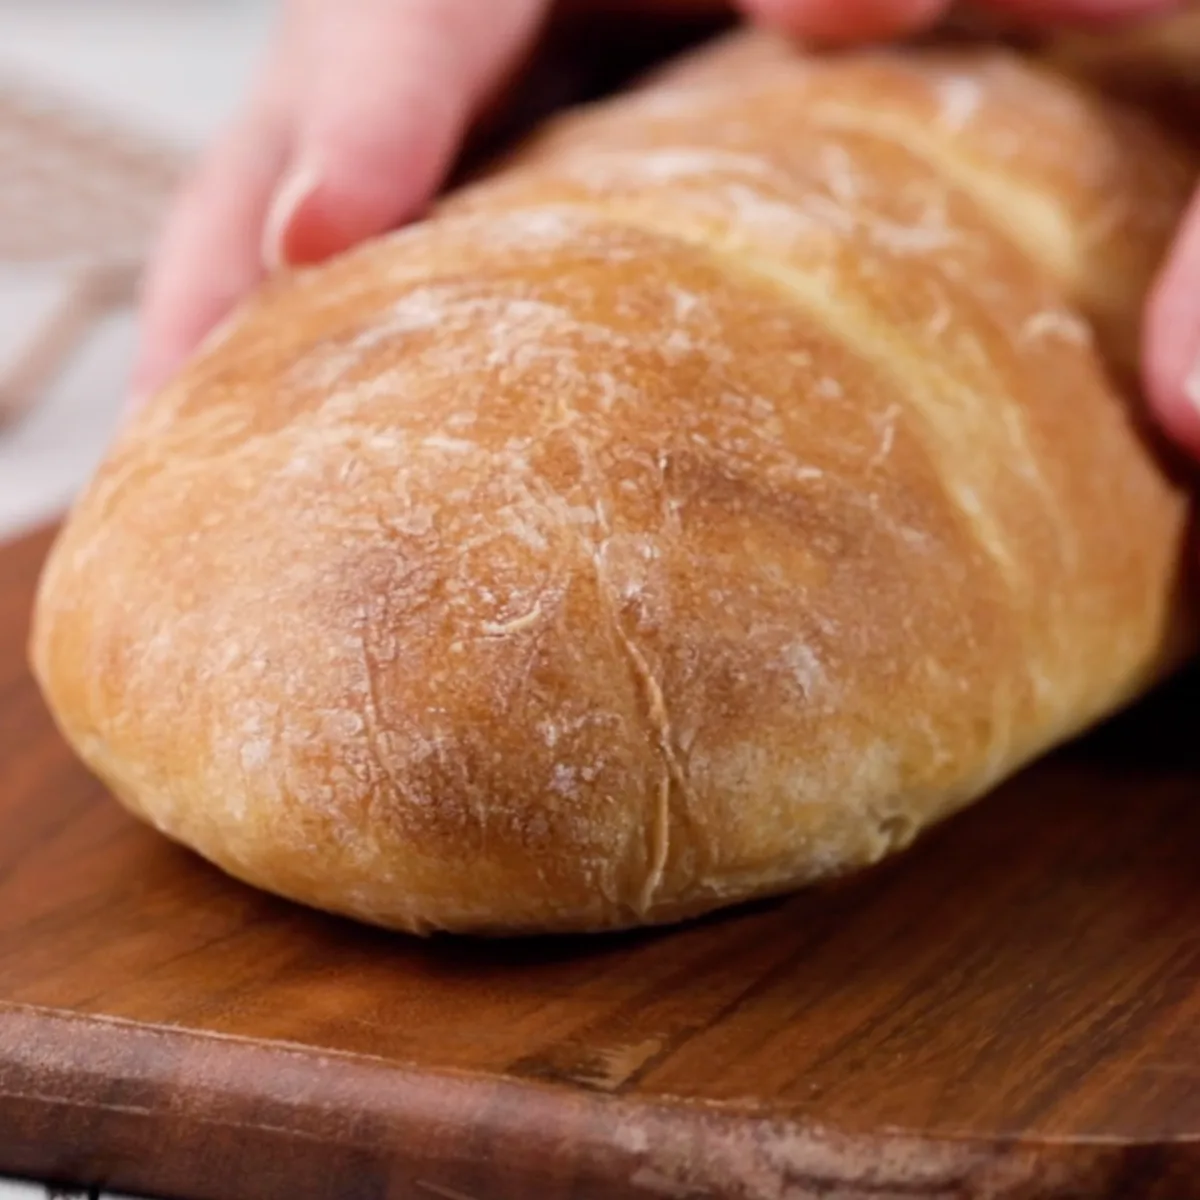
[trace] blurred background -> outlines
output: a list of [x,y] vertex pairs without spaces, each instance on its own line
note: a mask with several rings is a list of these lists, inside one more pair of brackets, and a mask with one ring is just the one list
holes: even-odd
[[122,402],[133,351],[132,285],[175,178],[228,116],[251,72],[271,26],[274,0],[0,0],[0,541],[45,520],[61,507],[94,467],[111,433]]

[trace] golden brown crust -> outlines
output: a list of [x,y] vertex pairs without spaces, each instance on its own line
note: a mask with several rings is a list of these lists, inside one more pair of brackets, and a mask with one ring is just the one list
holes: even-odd
[[33,648],[37,672],[68,738],[132,809],[238,876],[306,902],[390,926],[494,931],[590,929],[668,920],[872,863],[1037,754],[1141,692],[1180,652],[1177,574],[1186,506],[1147,447],[1114,379],[1133,351],[1140,300],[1187,194],[1192,165],[1150,126],[997,51],[807,61],[765,39],[741,38],[639,92],[555,123],[495,177],[453,197],[431,221],[264,289],[128,431],[73,514],[46,569]]

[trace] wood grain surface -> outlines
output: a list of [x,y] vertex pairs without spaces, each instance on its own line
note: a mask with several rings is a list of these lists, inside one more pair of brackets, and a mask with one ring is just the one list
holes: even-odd
[[923,840],[910,854],[864,878],[672,931],[635,936],[499,944],[393,937],[302,910],[235,884],[124,815],[74,762],[53,728],[23,664],[27,614],[46,535],[0,549],[0,1171],[199,1200],[810,1200],[985,1200],[1188,1200],[1200,1196],[1200,749],[1194,736],[1200,682],[1186,679],[1127,719],[1030,772]]

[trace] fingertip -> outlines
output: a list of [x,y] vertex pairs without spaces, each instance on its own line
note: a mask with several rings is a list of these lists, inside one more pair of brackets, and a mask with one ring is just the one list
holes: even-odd
[[752,19],[791,35],[823,42],[844,42],[874,40],[915,32],[937,21],[948,9],[950,0],[741,0],[741,8]]
[[293,146],[293,169],[274,193],[263,232],[259,258],[268,270],[321,262],[417,217],[435,196],[451,167],[468,127],[481,104],[527,46],[547,8],[546,0],[498,0],[482,6],[477,0],[382,0],[342,13],[333,6],[314,6],[302,29],[310,72],[298,97]]
[[1143,375],[1147,399],[1152,411],[1168,434],[1188,452],[1200,458],[1200,202],[1194,202],[1148,300],[1143,339]]
[[[167,339],[155,331],[152,324],[144,330],[139,354],[129,378],[119,420],[119,425],[124,426],[152,401],[156,394],[169,384],[191,355],[194,347],[203,337],[208,324],[198,322],[189,329],[191,337],[176,335]],[[213,313],[212,320],[220,320],[219,316]]]
[[219,320],[217,311],[198,310],[190,317],[188,308],[172,309],[169,300],[165,303],[144,301],[139,325],[137,350],[126,388],[126,395],[121,412],[121,424],[125,424],[150,402],[178,371],[187,357],[193,344],[202,338],[210,320]]
[[157,386],[144,387],[133,381],[118,412],[116,424],[116,432],[121,433],[129,426],[146,407],[157,390]]
[[[399,118],[379,127],[377,141],[370,140],[370,130],[359,125],[354,137],[338,135],[336,128],[310,136],[300,149],[297,165],[285,175],[271,200],[263,226],[261,261],[266,272],[322,262],[415,217],[432,198],[448,168],[458,140],[460,122],[452,119],[434,120],[431,114],[418,120]],[[428,109],[417,105],[413,114],[428,114]]]

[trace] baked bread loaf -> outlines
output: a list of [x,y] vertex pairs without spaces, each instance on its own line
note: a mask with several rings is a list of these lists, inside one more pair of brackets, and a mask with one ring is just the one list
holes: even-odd
[[628,94],[555,121],[494,174],[448,199],[429,221],[264,287],[126,431],[64,528],[45,571],[32,646],[37,674],[66,737],[129,809],[239,878],[299,901],[391,927],[500,933],[600,929],[669,921],[873,864],[1041,753],[1141,694],[1192,647],[1180,580],[1187,500],[1143,431],[1133,380],[1140,306],[1194,178],[1190,156],[1145,119],[1001,49],[908,50],[811,59],[764,36],[739,34]]

